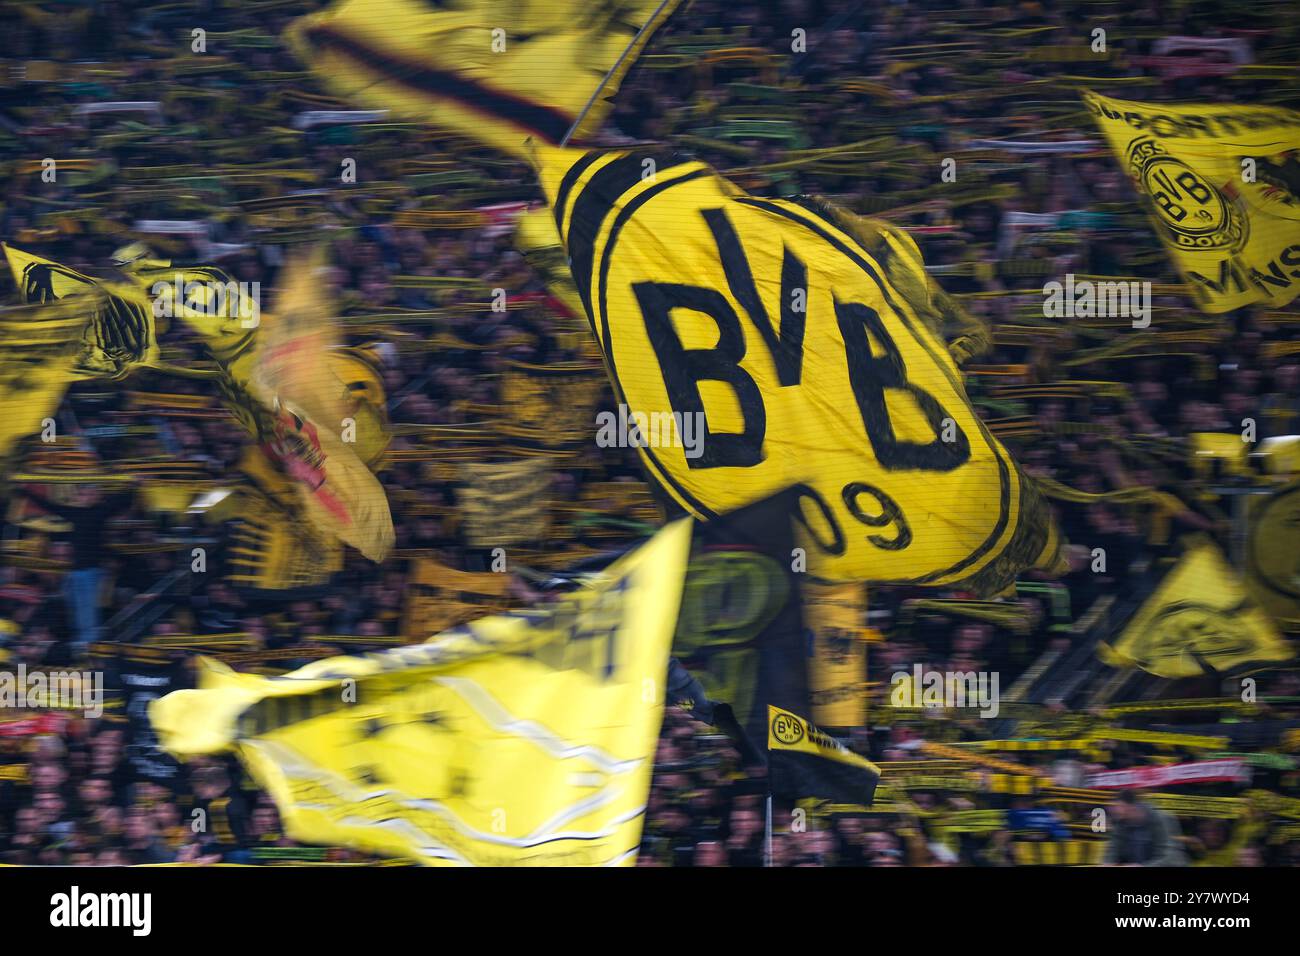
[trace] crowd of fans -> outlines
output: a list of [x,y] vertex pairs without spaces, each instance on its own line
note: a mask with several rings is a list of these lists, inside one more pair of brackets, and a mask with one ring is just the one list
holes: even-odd
[[[378,364],[394,429],[392,463],[379,474],[391,501],[399,554],[379,567],[347,554],[346,586],[277,594],[248,591],[229,579],[228,525],[207,526],[150,498],[150,461],[184,462],[189,476],[218,482],[235,476],[247,436],[215,399],[197,415],[170,408],[156,396],[204,397],[204,384],[151,373],[73,385],[57,415],[65,451],[93,473],[137,463],[142,477],[124,496],[113,482],[79,492],[7,481],[6,554],[0,566],[0,667],[112,666],[98,644],[177,646],[176,639],[238,632],[253,651],[278,651],[277,668],[308,660],[331,634],[389,643],[402,637],[408,560],[418,553],[469,570],[480,560],[449,516],[456,499],[417,456],[423,428],[470,424],[504,401],[500,388],[507,362],[592,361],[572,319],[559,316],[511,236],[478,209],[543,200],[530,169],[447,134],[404,123],[294,126],[302,112],[334,106],[280,41],[284,26],[313,4],[276,2],[64,2],[0,4],[0,142],[11,167],[0,210],[0,239],[90,274],[105,274],[115,249],[141,238],[163,257],[219,267],[273,295],[288,248],[304,239],[330,238],[333,292],[350,339]],[[1228,536],[1231,510],[1192,466],[1186,437],[1195,432],[1239,433],[1243,417],[1258,419],[1261,437],[1300,433],[1300,369],[1284,317],[1248,308],[1204,322],[1184,295],[1156,295],[1156,330],[1198,329],[1202,336],[1074,367],[1068,361],[1109,342],[1084,328],[1017,336],[1043,277],[1092,273],[1173,282],[1171,267],[1124,176],[1061,75],[1096,77],[1123,98],[1300,105],[1300,86],[1213,69],[1167,72],[1150,48],[1166,35],[1245,40],[1255,64],[1294,64],[1300,29],[1284,3],[1263,2],[1227,16],[1219,4],[1142,2],[1119,8],[1079,2],[851,4],[803,0],[742,4],[693,0],[671,17],[623,84],[598,145],[653,142],[694,153],[758,194],[818,195],[911,229],[944,288],[993,329],[993,350],[968,369],[970,396],[988,420],[1026,423],[1008,442],[1025,470],[1093,493],[1145,484],[1170,493],[1158,507],[1103,501],[1055,509],[1071,542],[1112,556],[1107,574],[1090,573],[1081,561],[1062,581],[1065,609],[1040,595],[1019,598],[1027,624],[1013,629],[902,613],[910,598],[952,596],[906,589],[872,590],[873,623],[887,640],[871,647],[872,713],[884,705],[887,674],[921,660],[939,670],[1000,672],[1008,685],[1048,647],[1069,648],[1068,624],[1101,595],[1169,553],[1185,530]],[[282,835],[274,806],[230,763],[206,760],[151,778],[131,756],[148,749],[121,686],[118,707],[97,720],[69,713],[43,723],[0,723],[0,863],[77,864],[355,859],[348,851],[297,849]],[[765,789],[724,737],[670,707],[660,741],[640,863],[644,865],[758,865],[764,861]],[[973,833],[938,826],[954,812],[1029,809],[1017,796],[916,790],[881,813],[774,808],[770,857],[776,865],[1005,865],[1018,862],[1008,827]],[[1187,819],[1178,844],[1193,862],[1296,863],[1299,843],[1265,839],[1263,825],[1208,816]],[[555,467],[555,497],[575,500],[589,482],[641,480],[633,452],[587,445]],[[1077,787],[1089,771],[1173,759],[1138,745],[1112,744],[1104,760],[1030,754],[1062,787]],[[899,722],[854,730],[855,745],[884,763],[916,761],[928,727]],[[634,539],[588,538],[588,524],[559,519],[551,548],[610,549]],[[159,333],[168,362],[203,364],[199,344],[178,325]],[[1081,381],[1097,386],[1022,397],[999,386]],[[213,543],[207,574],[177,576],[200,537]],[[1091,144],[1033,152],[971,144],[992,140]],[[87,162],[49,183],[40,180],[41,158]],[[168,653],[170,689],[189,680],[189,653]],[[1060,809],[1050,826],[1028,826],[1037,841],[1082,818]],[[493,287],[530,306],[497,313],[485,304]],[[1109,54],[1084,58],[1094,26],[1106,29]],[[84,110],[102,103],[156,103],[143,112]],[[957,183],[939,184],[943,158],[957,158]],[[1273,790],[1290,793],[1295,775],[1277,769]],[[1281,674],[1268,693],[1297,693],[1294,679]],[[185,228],[151,233],[135,224],[164,220]],[[341,181],[342,160],[355,159],[357,182]],[[206,53],[192,50],[193,29],[206,30]],[[1244,788],[1222,785],[1199,793],[1233,797]]]

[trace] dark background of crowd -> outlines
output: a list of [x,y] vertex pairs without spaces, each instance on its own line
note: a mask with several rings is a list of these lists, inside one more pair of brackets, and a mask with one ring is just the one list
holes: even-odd
[[[1033,83],[1065,73],[1134,79],[1112,93],[1131,99],[1300,105],[1294,74],[1300,29],[1289,4],[1155,3],[730,3],[696,0],[674,14],[625,81],[598,144],[667,143],[713,164],[756,193],[821,195],[912,229],[945,288],[994,328],[994,350],[978,363],[1026,366],[1014,384],[1083,379],[1127,384],[1122,393],[1001,402],[979,374],[968,385],[987,418],[1027,418],[1038,437],[1011,446],[1025,469],[1094,493],[1142,483],[1173,493],[1179,504],[1160,511],[1108,502],[1056,509],[1069,540],[1112,556],[1108,575],[1077,569],[1062,580],[1074,617],[1119,580],[1142,575],[1189,530],[1227,536],[1230,521],[1181,445],[1190,432],[1239,432],[1242,417],[1256,417],[1263,437],[1300,433],[1300,372],[1286,326],[1251,308],[1219,317],[1207,340],[1075,370],[1064,362],[1091,343],[1070,329],[1031,341],[996,334],[1014,324],[1025,298],[998,294],[1036,284],[962,265],[1033,259],[1046,270],[1174,281],[1171,268],[1116,161],[1098,145],[1072,152],[1010,155],[976,169],[996,198],[952,204],[935,185],[939,161],[974,139],[1099,140],[1076,98]],[[113,164],[104,177],[42,184],[37,173],[7,175],[0,235],[18,247],[97,275],[126,241],[140,237],[178,262],[213,264],[274,294],[287,249],[300,238],[330,236],[334,286],[344,317],[395,309],[438,311],[437,318],[348,328],[379,362],[394,424],[426,426],[473,422],[477,409],[502,404],[499,385],[507,359],[549,363],[588,354],[549,308],[477,309],[491,287],[540,301],[546,288],[515,248],[510,231],[421,223],[411,211],[457,212],[495,203],[542,201],[530,169],[454,137],[406,124],[321,126],[287,137],[295,115],[326,98],[278,38],[311,3],[52,3],[0,4],[0,156],[14,169],[48,156]],[[0,863],[92,864],[269,860],[286,847],[273,806],[230,764],[205,760],[154,782],[140,775],[129,714],[69,718],[44,735],[0,739]],[[188,550],[150,550],[151,543],[210,536],[216,549],[208,573],[137,635],[135,642],[236,631],[294,665],[293,649],[329,635],[399,638],[408,566],[398,557],[377,568],[350,552],[342,586],[281,596],[246,592],[223,581],[228,528],[193,528],[184,517],[149,510],[140,495],[107,521],[95,566],[104,571],[104,640],[126,609],[150,607]],[[670,708],[659,747],[642,863],[751,866],[762,861],[763,782],[740,772],[730,742]],[[187,418],[140,406],[117,384],[85,382],[70,389],[58,421],[99,467],[169,456],[211,480],[231,476],[246,441],[237,423],[221,413]],[[872,622],[889,640],[872,648],[872,679],[922,659],[935,669],[999,671],[1011,681],[1052,643],[1072,640],[1045,598],[1023,597],[1032,625],[1018,631],[929,617],[899,627],[906,600],[947,594],[882,588],[871,592]],[[774,853],[778,865],[1012,863],[1005,841],[936,840],[916,814],[819,816],[796,837],[789,807],[777,806]],[[0,573],[0,616],[14,623],[1,646],[8,666],[82,666],[64,593],[71,543],[56,534],[37,562],[7,561]],[[384,469],[401,553],[429,552],[451,566],[480,570],[482,559],[426,500],[454,509],[455,497],[411,461]],[[1141,60],[1162,35],[1246,39],[1256,63],[1291,67],[1292,80],[1196,75],[1171,78]],[[557,495],[576,496],[591,480],[641,480],[632,452],[591,448],[557,474]],[[771,170],[791,150],[837,147],[877,135],[892,135],[891,151]],[[1086,43],[1094,26],[1105,26],[1114,56],[1097,63],[1036,60],[1025,52]],[[875,760],[914,757],[917,731],[895,725],[856,735]],[[1012,805],[1013,797],[933,792],[915,798],[921,813]],[[1255,841],[1233,848],[1233,863],[1296,862],[1295,844]],[[128,171],[175,164],[201,167],[181,189],[156,190]],[[1208,860],[1229,841],[1223,821],[1205,819],[1188,834],[1194,859]],[[132,235],[134,220],[183,220],[205,224],[203,239]],[[161,117],[77,114],[78,105],[106,101],[159,101]],[[227,67],[210,73],[182,69],[195,26]],[[129,389],[202,395],[203,386],[138,372]],[[1024,234],[1007,224],[1009,213],[1062,214],[1060,227]],[[1187,298],[1157,296],[1157,326],[1196,317]],[[163,339],[169,361],[199,361],[198,345],[175,327]],[[298,179],[248,185],[236,167],[294,171]],[[276,220],[250,200],[300,190]],[[1142,764],[1151,754],[1117,744],[1108,767]],[[610,547],[571,526],[553,544]],[[177,655],[170,687],[189,681],[189,655]],[[339,183],[340,158],[356,158],[358,183]],[[807,53],[789,54],[793,29],[807,30]],[[1294,676],[1279,674],[1270,693],[1296,693]],[[420,343],[437,335],[465,344],[433,351]],[[397,276],[463,280],[460,285],[399,282]],[[1136,446],[1176,449],[1157,458],[1127,454]],[[195,809],[210,816],[205,833],[190,828]],[[898,57],[903,51],[928,51],[915,66]],[[395,451],[418,442],[398,429]],[[1079,434],[1056,425],[1089,422]],[[520,581],[513,597],[535,597]]]

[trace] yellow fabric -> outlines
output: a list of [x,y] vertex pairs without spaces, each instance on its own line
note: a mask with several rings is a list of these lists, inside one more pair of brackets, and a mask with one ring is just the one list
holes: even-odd
[[321,532],[350,545],[375,562],[382,561],[396,542],[385,490],[355,449],[360,432],[379,423],[355,418],[355,405],[347,402],[347,388],[334,371],[328,356],[338,348],[338,332],[321,291],[319,258],[294,262],[287,271],[276,314],[264,317],[246,386],[254,397],[274,412],[273,435],[264,447],[295,480],[306,518]]
[[77,378],[123,378],[135,368],[154,364],[159,356],[153,310],[145,294],[130,283],[103,281],[82,274],[64,265],[9,246],[0,246],[4,251],[15,283],[24,302],[35,304],[80,297],[86,320],[74,369]]
[[451,568],[431,558],[420,558],[413,560],[407,582],[403,632],[406,637],[421,640],[480,614],[485,606],[503,604],[510,574],[490,572],[473,573]]
[[293,49],[333,92],[351,102],[438,125],[524,158],[528,138],[559,144],[592,102],[575,134],[579,139],[599,126],[610,107],[610,98],[655,28],[676,8],[680,0],[551,0],[521,5],[513,0],[469,0],[447,7],[410,0],[346,0],[292,24],[288,36]]
[[233,750],[276,801],[289,836],[303,842],[339,845],[441,865],[620,865],[635,861],[662,711],[668,654],[691,537],[690,521],[678,521],[609,568],[590,586],[528,614],[486,618],[442,634],[427,643],[366,656],[324,659],[277,680],[237,673],[208,660],[198,690],[178,691],[150,704],[150,716],[162,746],[179,757]]
[[1115,666],[1138,667],[1163,678],[1200,677],[1209,666],[1219,673],[1249,664],[1289,660],[1294,655],[1269,617],[1250,601],[1240,579],[1215,546],[1207,542],[1191,548],[1138,611],[1112,646],[1099,645],[1099,657]]
[[[103,295],[83,295],[70,300],[0,309],[0,341],[5,342],[0,364],[0,463],[4,463],[21,440],[40,431],[44,420],[54,416],[69,385],[80,377],[76,367],[92,303],[104,303]],[[5,467],[6,473],[12,474],[13,468]]]
[[1270,614],[1279,625],[1290,632],[1300,631],[1300,482],[1293,482],[1267,496],[1254,497],[1250,511],[1246,562],[1246,585],[1253,599]]
[[1257,302],[1280,308],[1300,293],[1300,113],[1275,107],[1230,105],[1219,103],[1182,106],[1125,101],[1085,92],[1083,99],[1139,193],[1147,198],[1152,219],[1202,311],[1219,314]]
[[800,587],[805,626],[811,641],[809,652],[809,687],[813,716],[818,724],[833,727],[857,727],[865,725],[867,716],[866,665],[867,644],[866,623],[867,610],[866,587],[860,583],[827,585],[803,581]]
[[566,255],[550,210],[544,206],[526,211],[518,217],[515,239],[516,246],[546,283],[547,290],[575,319],[584,320],[586,313],[567,266]]
[[975,414],[947,348],[861,246],[828,219],[795,203],[751,198],[705,166],[615,152],[596,155],[538,146],[535,161],[566,245],[574,278],[621,401],[638,414],[703,416],[705,427],[700,457],[687,458],[686,447],[639,447],[648,471],[686,511],[705,520],[794,486],[799,497],[800,539],[812,575],[824,579],[967,586],[983,593],[998,593],[1026,566],[1058,567],[1059,540],[1041,496]]
[[791,712],[768,704],[769,723],[768,750],[801,753],[814,756],[847,766],[868,771],[879,776],[880,768],[872,762],[848,749],[837,740],[829,736],[807,720]]

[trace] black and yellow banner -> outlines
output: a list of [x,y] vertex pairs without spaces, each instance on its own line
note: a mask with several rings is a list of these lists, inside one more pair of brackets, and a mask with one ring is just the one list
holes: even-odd
[[461,510],[462,528],[467,542],[474,547],[490,548],[541,541],[546,537],[549,526],[549,492],[551,476],[546,459],[531,458],[513,462],[491,463],[463,463],[459,469],[463,486],[457,489],[457,499]]
[[669,443],[638,448],[644,463],[659,484],[687,511],[703,520],[794,487],[809,573],[822,579],[964,586],[987,593],[1003,590],[1026,566],[1057,567],[1060,541],[1041,496],[972,409],[952,355],[861,244],[821,213],[796,203],[750,197],[703,164],[623,152],[585,152],[538,147],[536,162],[566,248],[573,277],[621,401],[639,414],[693,416],[704,439],[693,455]]
[[447,6],[408,0],[345,0],[297,22],[290,29],[289,40],[300,58],[338,95],[357,104],[391,110],[403,117],[430,122],[523,158],[528,138],[558,145],[574,127],[577,140],[599,127],[610,107],[610,98],[654,30],[671,14],[681,0],[549,0],[545,3],[522,4],[509,0],[468,0]]
[[805,719],[789,711],[769,705],[768,755],[770,789],[773,794],[793,799],[816,797],[838,802],[870,806],[880,777],[880,769],[874,764],[855,753]]
[[240,488],[216,517],[239,518],[227,557],[230,565],[229,581],[238,587],[259,590],[287,590],[323,586],[343,568],[343,548],[334,538],[318,534],[308,525],[296,521],[294,515],[277,504],[275,500],[254,488]]
[[760,747],[767,733],[768,705],[808,712],[808,653],[800,606],[800,579],[807,576],[791,570],[792,530],[788,502],[777,496],[725,515],[721,520],[696,525],[695,547],[688,570],[673,647],[674,657],[694,676],[711,700],[729,703],[738,723],[753,744]]
[[1086,92],[1083,99],[1136,188],[1149,201],[1151,217],[1202,311],[1222,314],[1257,302],[1280,308],[1300,294],[1300,113],[1275,107],[1215,103],[1181,106],[1120,100]]
[[599,365],[581,361],[542,365],[509,360],[502,374],[500,392],[505,420],[499,428],[501,435],[535,448],[560,450],[590,444],[593,435],[597,400],[605,380]]
[[800,585],[804,623],[809,636],[809,684],[813,716],[819,724],[837,728],[857,728],[865,725],[867,714],[867,600],[866,585],[859,583],[828,585],[804,580]]
[[432,558],[417,558],[412,561],[407,579],[403,635],[414,640],[425,640],[451,627],[502,609],[509,580],[509,574],[492,572],[467,572],[449,567]]
[[678,521],[601,573],[592,584],[536,611],[481,619],[420,644],[360,657],[337,657],[313,663],[278,680],[240,673],[207,661],[197,690],[178,691],[152,703],[149,713],[163,747],[181,757],[233,750],[278,804],[287,835],[302,842],[343,846],[439,865],[630,865],[636,858],[663,705],[669,649],[691,537],[690,521]]
[[1105,662],[1122,667],[1136,667],[1165,678],[1184,678],[1291,660],[1293,653],[1267,614],[1252,602],[1237,574],[1213,543],[1203,542],[1192,547],[1136,613],[1112,645],[1099,645],[1098,654]]

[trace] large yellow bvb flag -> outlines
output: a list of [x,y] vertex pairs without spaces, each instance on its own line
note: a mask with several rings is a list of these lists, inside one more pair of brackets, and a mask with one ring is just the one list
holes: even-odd
[[1300,113],[1272,106],[1241,106],[1216,103],[1182,106],[1120,100],[1085,92],[1084,101],[1137,190],[1147,200],[1152,220],[1202,311],[1217,314],[1257,303],[1280,308],[1300,294]]
[[649,473],[686,511],[705,521],[791,488],[809,573],[822,579],[966,586],[986,594],[1001,591],[1026,567],[1054,567],[1061,543],[1043,498],[975,413],[947,345],[918,314],[919,308],[854,237],[817,208],[747,195],[704,164],[623,152],[588,152],[539,146],[535,160],[566,250],[575,284],[620,401],[631,413],[677,422],[677,432],[703,436],[699,442],[640,442],[638,450]]
[[389,109],[402,116],[439,125],[526,159],[525,143],[529,138],[559,144],[573,127],[577,138],[598,127],[610,108],[609,99],[655,28],[671,14],[681,0],[549,0],[525,4],[515,0],[472,0],[443,4],[403,0],[346,0],[293,23],[288,37],[296,52],[339,97],[373,108]]
[[337,845],[439,865],[630,865],[636,856],[665,694],[665,676],[691,538],[691,522],[675,522],[601,573],[592,585],[534,611],[490,617],[448,631],[426,643],[365,656],[329,658],[279,678],[242,674],[205,660],[199,689],[175,692],[152,703],[149,714],[163,747],[180,757],[233,750],[277,803],[290,837],[304,842]]

